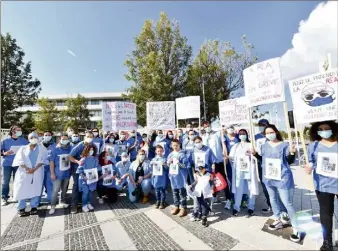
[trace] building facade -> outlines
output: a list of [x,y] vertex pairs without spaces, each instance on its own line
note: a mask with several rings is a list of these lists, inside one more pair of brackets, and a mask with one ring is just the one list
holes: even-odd
[[[106,92],[104,93],[78,93],[82,96],[87,100],[87,108],[91,115],[90,120],[91,122],[89,126],[92,128],[97,127],[98,122],[102,120],[102,102],[109,102],[120,101],[124,100],[122,97],[123,94],[126,94],[126,92]],[[56,106],[58,110],[66,109],[65,103],[68,98],[74,98],[79,94],[75,94],[53,95],[43,96],[43,98],[47,98],[48,100],[56,102]],[[37,104],[33,106],[24,106],[17,109],[18,112],[26,113],[26,112],[30,111],[34,113],[39,112],[40,108]]]

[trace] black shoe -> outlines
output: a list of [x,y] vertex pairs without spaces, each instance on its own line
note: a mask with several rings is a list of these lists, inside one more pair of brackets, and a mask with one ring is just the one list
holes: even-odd
[[165,202],[161,202],[159,208],[160,209],[165,209],[166,205],[166,203]]
[[27,215],[25,211],[25,209],[22,209],[18,211],[18,213],[19,217],[23,217]]
[[333,246],[332,241],[326,240],[324,240],[323,244],[320,249],[320,251],[333,251]]
[[72,206],[71,209],[71,214],[76,214],[78,211],[77,206]]
[[208,218],[204,217],[202,219],[202,226],[204,227],[208,227],[207,219]]
[[249,209],[248,212],[248,216],[250,217],[255,215],[253,210]]
[[155,208],[158,209],[159,209],[160,205],[160,202],[158,200],[155,205]]
[[238,211],[234,209],[233,210],[232,216],[233,214],[233,216],[237,216],[238,215]]
[[30,215],[37,215],[38,213],[38,209],[36,208],[31,208]]

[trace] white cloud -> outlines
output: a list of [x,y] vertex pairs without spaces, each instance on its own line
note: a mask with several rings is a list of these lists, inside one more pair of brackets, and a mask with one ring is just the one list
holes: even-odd
[[76,57],[76,54],[72,51],[68,49],[68,53],[74,57]]
[[337,42],[338,33],[337,29],[338,23],[338,16],[337,12],[338,6],[338,2],[334,1],[328,1],[330,2],[321,3],[312,11],[307,20],[302,20],[300,23],[298,33],[294,34],[292,41],[293,48],[289,49],[281,58],[281,69],[285,80],[289,80],[319,72],[319,62],[323,61],[327,54],[327,53],[331,53],[332,67],[337,67],[338,41]]

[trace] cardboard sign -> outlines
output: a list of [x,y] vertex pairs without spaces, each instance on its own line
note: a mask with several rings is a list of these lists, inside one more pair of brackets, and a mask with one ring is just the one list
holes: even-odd
[[196,118],[200,118],[200,96],[188,96],[190,97],[178,98],[176,100],[176,113],[177,119],[183,119]]
[[226,126],[232,125],[235,124],[240,124],[249,123],[249,118],[248,101],[247,97],[239,97],[241,98],[232,99],[221,101],[219,102],[219,106],[220,124]]
[[129,131],[138,129],[137,127],[136,104],[127,102],[102,102],[102,127],[104,131],[115,131],[124,130]]
[[175,102],[173,101],[166,101],[162,102],[147,102],[147,129],[150,130],[168,130],[175,129],[176,125],[175,116]]

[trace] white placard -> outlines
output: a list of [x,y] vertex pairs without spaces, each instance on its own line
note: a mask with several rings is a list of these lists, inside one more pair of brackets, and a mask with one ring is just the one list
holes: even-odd
[[129,131],[138,129],[137,127],[136,104],[127,102],[102,102],[102,129],[105,131],[114,131],[125,130]]
[[117,153],[117,149],[116,145],[112,145],[106,144],[105,147],[104,147],[107,152],[110,156],[114,155],[115,156],[116,151]]
[[162,162],[160,161],[152,161],[151,163],[152,171],[152,175],[155,176],[162,176],[163,174],[163,169]]
[[250,170],[250,157],[248,156],[237,156],[236,161],[236,169],[241,172],[249,172]]
[[194,152],[194,158],[195,166],[195,170],[197,170],[198,171],[200,166],[205,167],[206,161],[206,153],[204,152]]
[[176,100],[176,113],[177,119],[183,119],[196,118],[200,118],[200,96],[188,96],[190,97],[178,98]]
[[283,81],[281,76],[280,65],[280,58],[274,58],[253,65],[247,68],[243,72],[244,83],[245,91],[245,95],[248,99],[248,106],[251,107],[266,104],[285,101],[284,86]]
[[87,183],[88,185],[94,183],[98,181],[98,173],[97,168],[94,168],[90,169],[85,169],[84,171],[87,179]]
[[266,158],[265,161],[265,178],[275,180],[281,180],[281,170],[282,168],[281,161],[280,159]]
[[297,123],[302,124],[332,120],[336,120],[338,116],[337,94],[338,88],[338,69],[337,68],[330,70],[326,73],[319,73],[308,76],[290,81],[289,82],[289,86],[293,104],[294,111],[294,115],[297,119]]
[[59,156],[59,161],[60,171],[65,171],[70,169],[71,165],[70,161],[68,157],[69,157],[69,154],[62,154],[60,155]]
[[316,170],[317,174],[318,174],[329,177],[338,179],[338,167],[337,169],[338,161],[338,153],[331,153],[319,152],[318,155],[317,165]]
[[248,99],[245,97],[239,97],[241,98],[232,99],[221,101],[219,102],[219,106],[220,124],[225,126],[229,125],[238,124],[249,123],[249,112],[247,103]]
[[107,165],[103,166],[102,167],[102,174],[107,176],[103,178],[103,184],[104,186],[108,186],[112,185],[113,179],[112,181],[113,171],[112,164]]
[[198,177],[197,184],[195,188],[196,192],[203,195],[204,198],[209,198],[213,197],[213,189],[212,191],[209,181],[210,183],[210,176],[200,176],[202,177]]
[[10,151],[14,152],[13,153],[13,155],[17,153],[18,151],[22,146],[11,146],[10,149]]
[[122,156],[120,155],[124,152],[126,152],[126,145],[117,145],[117,156]]
[[179,168],[178,164],[171,163],[169,169],[169,174],[176,175],[178,175],[179,171],[178,168]]
[[175,113],[175,102],[173,101],[165,101],[163,102],[147,102],[147,129],[150,130],[171,130],[176,128]]

